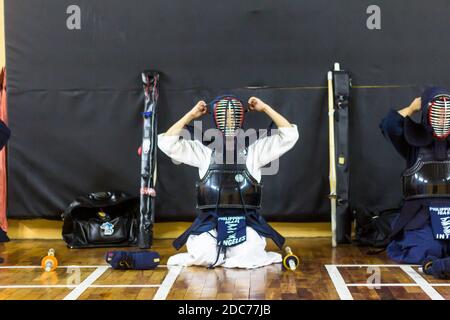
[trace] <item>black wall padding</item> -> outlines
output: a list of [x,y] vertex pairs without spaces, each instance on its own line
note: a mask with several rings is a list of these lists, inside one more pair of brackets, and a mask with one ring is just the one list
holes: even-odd
[[[61,212],[76,196],[94,191],[118,189],[137,196],[139,188],[139,159],[135,151],[140,144],[143,97],[139,75],[142,70],[152,68],[162,71],[159,129],[162,133],[200,98],[209,100],[222,93],[234,93],[246,101],[252,94],[262,98],[299,126],[300,139],[296,146],[281,159],[279,175],[264,177],[263,215],[271,221],[329,221],[328,144],[326,74],[336,60],[352,72],[355,86],[376,86],[397,85],[401,87],[355,88],[350,108],[351,194],[355,206],[384,207],[396,204],[400,198],[400,173],[404,163],[378,131],[378,123],[389,109],[405,106],[428,84],[449,84],[449,28],[450,4],[445,0],[420,1],[416,0],[376,1],[381,8],[382,30],[366,29],[366,9],[373,1],[357,0],[307,0],[303,1],[235,0],[222,1],[186,0],[5,0],[9,122],[12,132],[9,148],[8,217],[31,217],[58,218]],[[192,220],[194,216],[194,183],[198,176],[197,169],[174,164],[160,152],[157,188],[157,221]],[[67,7],[73,3],[81,7],[81,30],[66,29]],[[261,114],[249,114],[247,126],[266,127],[270,121]],[[265,87],[258,90],[244,89],[249,86]],[[211,119],[205,119],[205,127],[211,126]]]

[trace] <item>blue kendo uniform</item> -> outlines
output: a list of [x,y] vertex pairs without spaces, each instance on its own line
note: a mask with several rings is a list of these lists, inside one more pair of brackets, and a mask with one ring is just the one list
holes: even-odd
[[5,146],[9,138],[11,133],[10,130],[3,121],[0,120],[0,151]]
[[[450,240],[437,240],[433,232],[429,209],[430,205],[435,202],[437,198],[424,196],[411,199],[404,199],[400,214],[393,224],[392,228],[391,241],[387,248],[388,256],[393,260],[400,263],[415,264],[420,264],[429,257],[434,257],[438,259],[450,257]],[[415,165],[421,151],[425,147],[435,150],[443,149],[446,157],[449,138],[438,144],[434,138],[429,127],[424,126],[415,122],[408,117],[404,117],[396,111],[391,109],[380,125],[381,132],[393,145],[397,151],[406,161],[407,169]],[[422,96],[422,111],[424,120],[429,102],[436,96],[442,94],[449,95],[449,90],[434,87],[425,90]],[[439,203],[450,207],[450,195],[438,198]]]

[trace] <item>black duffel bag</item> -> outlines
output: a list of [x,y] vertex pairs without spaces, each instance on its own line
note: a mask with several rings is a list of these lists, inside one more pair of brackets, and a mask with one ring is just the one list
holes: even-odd
[[112,191],[106,192],[98,192],[79,197],[67,207],[62,216],[64,222],[62,235],[69,248],[119,247],[137,245],[137,241],[139,206],[139,198],[129,196],[122,192]]
[[390,241],[390,237],[392,230],[392,225],[394,221],[398,216],[400,211],[399,207],[376,211],[371,211],[367,209],[360,209],[354,210],[355,220],[355,237],[354,241],[357,245],[378,248],[386,248]]

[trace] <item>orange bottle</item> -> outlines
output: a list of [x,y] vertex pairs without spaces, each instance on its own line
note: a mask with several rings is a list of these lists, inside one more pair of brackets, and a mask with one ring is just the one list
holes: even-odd
[[58,262],[55,256],[55,250],[51,248],[52,249],[49,249],[47,256],[44,257],[41,261],[41,265],[43,269],[47,272],[53,271],[57,268],[58,264]]

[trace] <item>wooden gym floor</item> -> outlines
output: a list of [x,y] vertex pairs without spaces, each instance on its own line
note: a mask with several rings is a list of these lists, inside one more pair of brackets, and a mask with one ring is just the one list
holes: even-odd
[[[386,257],[385,253],[372,256],[365,255],[368,249],[347,245],[332,249],[329,238],[288,238],[287,243],[302,260],[300,268],[294,272],[283,270],[280,264],[251,270],[225,269],[219,267],[211,270],[198,267],[183,268],[179,267],[168,269],[164,264],[170,255],[175,253],[170,240],[156,240],[152,250],[160,252],[163,264],[155,270],[143,271],[127,271],[113,270],[104,262],[104,255],[107,249],[68,249],[62,240],[15,240],[0,245],[0,256],[5,260],[0,266],[0,299],[29,300],[45,299],[50,300],[69,300],[82,299],[95,300],[118,299],[122,300],[161,299],[191,300],[202,299],[261,299],[265,300],[278,299],[388,299],[433,299],[437,300],[450,299],[450,281],[440,281],[421,273],[418,266],[396,265]],[[46,255],[49,248],[54,248],[61,267],[53,272],[46,273],[39,267],[41,258]],[[273,243],[269,242],[268,249],[277,251]]]

